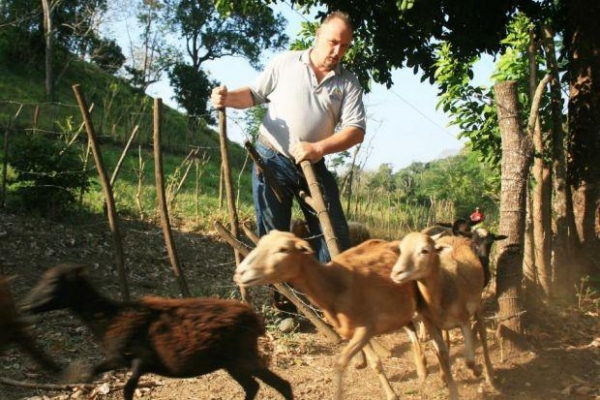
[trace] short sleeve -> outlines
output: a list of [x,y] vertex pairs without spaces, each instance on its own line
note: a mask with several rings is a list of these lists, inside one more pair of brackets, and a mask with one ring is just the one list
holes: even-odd
[[269,94],[275,89],[279,73],[277,72],[280,64],[281,58],[280,56],[272,60],[260,74],[255,79],[249,87],[255,104],[256,105],[267,103]]
[[366,113],[363,100],[363,91],[357,79],[351,74],[352,78],[348,80],[346,87],[346,91],[341,109],[341,115],[338,127],[343,128],[352,126],[360,128],[364,131],[366,131]]

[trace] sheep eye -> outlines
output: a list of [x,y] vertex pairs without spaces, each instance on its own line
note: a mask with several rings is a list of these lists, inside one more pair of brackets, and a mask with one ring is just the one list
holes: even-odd
[[421,249],[421,254],[428,254],[429,252],[430,251],[426,248],[422,248],[424,249]]
[[282,253],[286,253],[289,252],[288,248],[286,247],[281,247],[278,252]]

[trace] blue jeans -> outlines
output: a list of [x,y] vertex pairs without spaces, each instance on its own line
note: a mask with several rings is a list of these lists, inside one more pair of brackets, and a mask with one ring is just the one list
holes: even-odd
[[[331,259],[320,225],[317,213],[299,198],[299,192],[302,190],[309,194],[308,186],[300,166],[296,164],[292,160],[259,142],[255,142],[256,149],[263,159],[266,165],[272,172],[282,191],[282,202],[279,201],[256,166],[253,167],[253,196],[259,237],[264,235],[273,229],[284,231],[290,231],[291,213],[294,196],[296,198],[305,217],[311,237],[309,241],[319,260],[323,263],[327,262]],[[343,251],[349,247],[349,235],[347,222],[345,218],[340,200],[338,187],[334,177],[326,168],[324,160],[312,165],[318,181],[332,222],[334,232],[337,239],[339,250]]]

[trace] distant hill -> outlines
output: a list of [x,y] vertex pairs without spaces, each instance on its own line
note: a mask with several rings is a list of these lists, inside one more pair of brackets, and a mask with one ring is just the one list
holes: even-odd
[[[108,74],[95,65],[79,61],[71,62],[64,71],[56,71],[60,76],[56,85],[56,99],[50,103],[46,100],[44,71],[38,66],[7,65],[5,60],[0,66],[0,125],[6,127],[11,126],[15,132],[24,129],[60,136],[64,132],[77,130],[82,122],[82,117],[73,92],[73,85],[78,85],[89,107],[93,107],[91,113],[94,127],[97,134],[101,139],[125,143],[136,125],[140,126],[136,144],[151,148],[153,140],[153,117],[154,99],[132,87],[124,80]],[[220,163],[219,140],[218,133],[209,127],[201,125],[190,126],[185,115],[163,104],[161,131],[161,141],[164,151],[175,153],[188,153],[192,147],[199,147],[211,154],[211,162]],[[245,160],[245,150],[237,143],[229,142],[231,163],[238,168]]]

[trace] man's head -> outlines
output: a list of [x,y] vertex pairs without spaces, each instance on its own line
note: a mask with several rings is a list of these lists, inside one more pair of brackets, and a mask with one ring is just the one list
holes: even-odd
[[353,36],[353,28],[349,17],[347,13],[339,11],[334,11],[326,17],[316,32],[316,38],[315,45],[312,51],[311,58],[314,64],[319,68],[323,68],[326,70],[333,70],[341,60],[350,46]]

